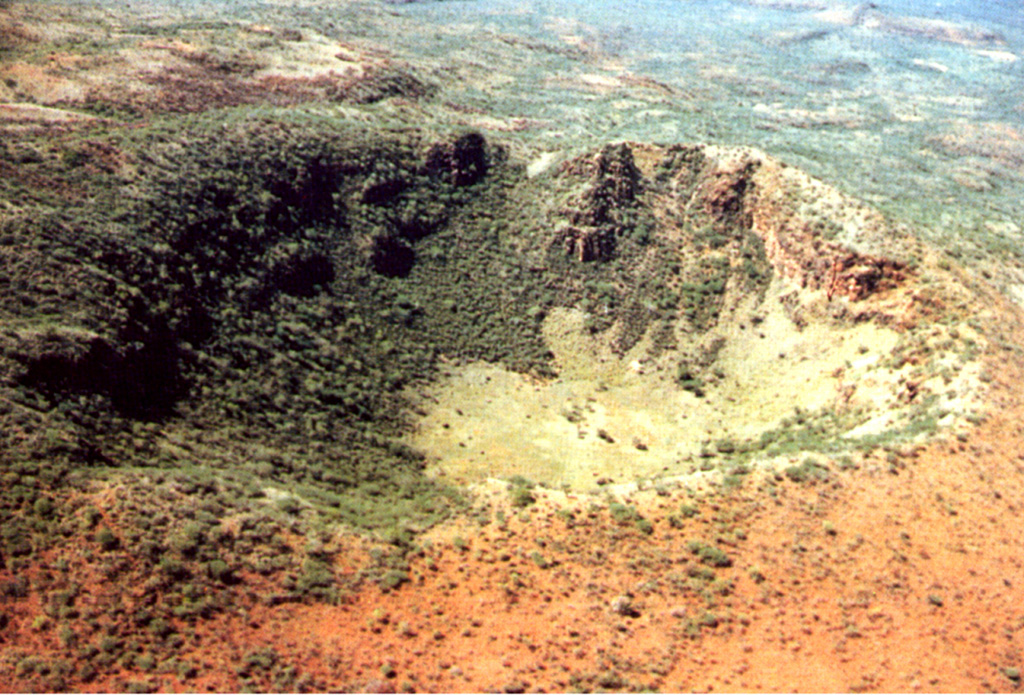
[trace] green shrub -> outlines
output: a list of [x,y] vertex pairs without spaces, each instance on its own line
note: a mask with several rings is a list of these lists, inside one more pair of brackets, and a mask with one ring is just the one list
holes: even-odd
[[295,588],[304,594],[323,599],[333,598],[335,579],[333,569],[328,563],[321,559],[310,557],[303,562],[302,569]]
[[609,505],[609,512],[613,520],[620,525],[625,525],[634,524],[640,532],[649,535],[653,533],[654,529],[653,524],[648,520],[640,515],[636,508],[631,505],[626,505],[619,503],[613,503]]
[[409,576],[407,571],[396,569],[386,571],[379,581],[381,588],[385,590],[392,590],[396,589],[405,583],[409,581]]
[[688,549],[699,558],[701,562],[710,566],[723,568],[732,566],[732,561],[726,553],[719,548],[699,541],[690,541],[688,544]]
[[807,458],[800,464],[796,466],[790,466],[784,469],[785,475],[794,482],[811,482],[827,480],[830,474],[828,468],[820,464],[811,458]]
[[165,554],[161,559],[159,563],[159,568],[162,573],[172,580],[182,580],[190,577],[190,572],[183,562],[169,554]]
[[67,625],[62,625],[58,633],[58,638],[62,647],[69,649],[74,647],[77,642],[77,634]]
[[119,540],[108,527],[101,527],[94,536],[95,540],[104,551],[111,551],[117,549],[120,544]]
[[641,518],[634,506],[617,503],[613,503],[609,505],[609,512],[613,520],[618,524],[623,525],[631,523],[635,523],[637,519]]
[[219,559],[215,559],[207,563],[207,576],[211,579],[227,584],[232,583],[234,579],[233,571],[229,565],[224,561]]
[[518,508],[524,508],[536,503],[536,497],[528,488],[516,486],[511,488],[510,493],[512,506]]
[[33,511],[39,516],[43,518],[49,518],[55,510],[55,506],[51,498],[45,497],[40,497],[33,503]]
[[265,672],[271,670],[279,660],[279,656],[273,647],[266,647],[253,650],[245,654],[237,670],[239,675],[246,676],[255,672]]
[[192,663],[188,661],[181,661],[176,665],[175,672],[178,678],[182,680],[190,680],[198,675],[198,668]]
[[176,534],[171,539],[169,543],[170,547],[178,552],[184,557],[192,557],[196,556],[205,540],[205,525],[198,522],[189,522]]
[[0,582],[0,596],[13,599],[24,598],[28,596],[30,585],[26,576],[18,576],[12,579]]
[[686,571],[689,577],[698,579],[705,582],[713,581],[716,577],[714,570],[708,567],[703,567],[696,564],[688,564]]
[[2,539],[3,547],[6,554],[15,557],[27,555],[31,554],[33,550],[29,530],[16,520],[15,520],[0,526],[0,539]]
[[92,528],[102,519],[102,514],[95,506],[88,506],[82,511],[81,522],[81,526],[84,531]]
[[161,639],[166,638],[174,632],[173,628],[165,619],[157,617],[150,622],[148,628],[150,633],[154,636]]
[[299,500],[289,496],[278,500],[277,505],[278,509],[279,509],[286,514],[291,515],[298,514],[301,510],[302,506]]
[[572,510],[566,509],[560,509],[556,512],[556,516],[569,528],[573,528],[576,522],[575,514]]
[[80,681],[84,683],[89,683],[94,680],[98,673],[97,668],[91,662],[86,662],[80,666],[78,670],[77,676]]
[[682,389],[691,392],[695,396],[699,398],[705,396],[705,385],[704,381],[694,374],[688,365],[680,365],[677,375],[677,382]]

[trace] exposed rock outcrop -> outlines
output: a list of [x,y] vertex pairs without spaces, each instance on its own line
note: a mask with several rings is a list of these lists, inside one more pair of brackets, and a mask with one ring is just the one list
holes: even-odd
[[473,131],[460,136],[453,141],[432,145],[426,156],[425,170],[427,174],[447,179],[452,185],[460,187],[477,183],[486,175],[488,168],[486,142],[483,136]]
[[632,150],[627,143],[606,146],[593,156],[572,161],[565,166],[562,173],[568,175],[585,176],[590,182],[573,209],[567,210],[570,226],[557,237],[556,242],[579,261],[608,260],[614,255],[618,239],[629,227],[627,215],[636,204],[641,190],[641,174],[634,161]]
[[[776,272],[805,288],[826,291],[829,298],[843,295],[855,301],[900,284],[908,272],[905,263],[890,256],[886,244],[895,234],[881,214],[804,174],[753,149],[708,147],[703,149],[706,157],[690,198],[684,205],[694,214],[719,228],[738,227],[751,230],[763,241],[766,254]],[[692,176],[692,172],[683,171],[678,176],[685,179]]]

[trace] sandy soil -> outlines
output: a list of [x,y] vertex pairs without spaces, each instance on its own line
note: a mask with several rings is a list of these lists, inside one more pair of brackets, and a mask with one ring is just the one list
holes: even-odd
[[[229,664],[257,646],[273,645],[281,659],[332,688],[377,691],[495,691],[646,688],[681,691],[857,691],[940,692],[1013,691],[1019,684],[1006,675],[1022,665],[1024,610],[1021,600],[1023,539],[1013,531],[1021,509],[1015,491],[1024,481],[1024,447],[1021,436],[1020,360],[1004,354],[992,359],[994,416],[968,435],[906,450],[892,462],[870,457],[859,468],[814,485],[752,480],[736,491],[692,499],[685,490],[644,491],[627,499],[654,525],[652,535],[614,521],[587,497],[544,492],[525,515],[508,508],[503,488],[480,488],[479,505],[504,510],[506,522],[493,514],[486,527],[459,521],[431,532],[432,545],[412,563],[412,582],[387,594],[375,586],[346,596],[341,605],[266,605],[239,595],[240,614],[223,615],[199,626],[204,645],[194,653],[205,665]],[[733,562],[708,577],[687,544],[695,539],[718,545]],[[229,688],[237,684],[227,671],[201,681],[200,687]],[[15,633],[37,641],[23,621],[14,620]],[[683,503],[699,509],[695,516],[677,520]],[[576,520],[570,523],[557,510],[571,510]],[[103,585],[87,589],[102,595]]]

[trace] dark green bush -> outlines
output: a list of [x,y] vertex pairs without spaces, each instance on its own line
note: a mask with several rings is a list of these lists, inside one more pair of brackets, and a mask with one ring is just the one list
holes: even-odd
[[95,534],[95,540],[104,551],[111,551],[116,549],[120,546],[120,541],[110,529],[106,527],[102,527]]
[[687,546],[690,551],[699,558],[701,562],[710,566],[723,568],[732,566],[732,561],[726,553],[718,547],[699,541],[690,541]]
[[396,569],[389,570],[380,578],[379,583],[382,589],[388,590],[392,590],[396,589],[405,583],[409,581],[409,576],[407,571]]
[[691,518],[699,514],[700,510],[696,505],[685,503],[680,507],[680,512],[683,517],[687,518]]
[[524,508],[536,503],[536,497],[528,488],[517,486],[513,486],[510,491],[511,499],[511,506],[518,508]]
[[620,503],[613,503],[609,505],[609,512],[612,518],[616,523],[625,524],[634,522],[639,516],[635,508],[629,505],[625,505]]
[[820,481],[829,479],[830,474],[828,468],[818,463],[812,459],[809,458],[804,460],[801,464],[787,467],[783,471],[787,478],[797,483]]

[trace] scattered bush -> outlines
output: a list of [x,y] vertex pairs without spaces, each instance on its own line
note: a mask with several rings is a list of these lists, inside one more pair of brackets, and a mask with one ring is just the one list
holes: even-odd
[[335,579],[332,567],[324,560],[309,556],[303,563],[301,573],[296,584],[296,589],[301,593],[318,599],[327,600],[333,599],[336,594],[334,589]]
[[386,571],[379,581],[381,588],[385,590],[392,590],[396,589],[405,583],[409,581],[409,576],[407,571],[396,569]]
[[536,502],[536,497],[531,490],[525,487],[517,486],[510,487],[511,503],[512,507],[523,508],[530,506]]
[[690,541],[687,546],[690,551],[698,557],[700,561],[712,567],[731,567],[732,561],[726,553],[719,548],[699,541]]
[[95,540],[105,552],[115,550],[121,545],[119,540],[110,529],[106,527],[103,527],[95,533]]
[[635,523],[637,519],[641,518],[634,506],[617,503],[613,503],[609,505],[609,512],[613,520],[618,524],[623,525],[631,523]]
[[784,472],[787,477],[794,482],[802,483],[805,482],[813,482],[827,480],[829,476],[829,469],[813,459],[807,458],[801,464],[785,468]]

